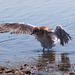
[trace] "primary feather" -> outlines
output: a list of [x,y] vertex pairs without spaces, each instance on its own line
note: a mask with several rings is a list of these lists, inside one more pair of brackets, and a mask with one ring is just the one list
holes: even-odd
[[67,42],[68,44],[68,41],[72,39],[68,33],[59,25],[58,25],[55,30],[55,34],[58,36],[56,37],[60,39],[60,45],[64,46]]

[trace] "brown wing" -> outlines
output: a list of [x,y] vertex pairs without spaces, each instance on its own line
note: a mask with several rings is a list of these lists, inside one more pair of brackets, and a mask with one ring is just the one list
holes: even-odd
[[0,33],[10,32],[12,34],[31,34],[32,32],[32,28],[36,26],[31,25],[27,23],[0,23]]

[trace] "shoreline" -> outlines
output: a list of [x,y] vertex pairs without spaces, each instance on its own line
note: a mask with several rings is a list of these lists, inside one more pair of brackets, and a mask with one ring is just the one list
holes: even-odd
[[[42,63],[38,63],[36,66],[35,63],[30,64],[30,65],[26,63],[22,65],[17,66],[19,67],[14,68],[10,68],[2,66],[0,66],[0,75],[66,75],[64,74],[69,75],[75,75],[75,64],[72,64],[70,68],[68,64],[54,64],[50,62],[47,63],[50,64],[46,66]],[[68,67],[69,67],[69,68],[68,69]]]

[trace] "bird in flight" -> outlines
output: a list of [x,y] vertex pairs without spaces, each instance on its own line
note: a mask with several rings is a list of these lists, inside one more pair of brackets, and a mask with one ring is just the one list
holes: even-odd
[[26,23],[0,23],[0,33],[4,33],[9,32],[12,34],[29,34],[35,36],[36,39],[40,42],[42,47],[43,47],[43,50],[45,50],[45,48],[49,50],[50,49],[55,46],[58,41],[60,41],[60,45],[64,46],[64,45],[68,43],[68,41],[72,39],[70,35],[63,29],[61,25],[57,25],[55,29],[52,29],[46,26],[43,26],[39,27]]

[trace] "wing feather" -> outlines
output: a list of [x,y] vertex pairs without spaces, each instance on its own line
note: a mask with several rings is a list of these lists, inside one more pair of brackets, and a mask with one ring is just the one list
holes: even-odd
[[57,27],[56,25],[55,34],[56,34],[58,39],[60,39],[60,45],[64,46],[67,42],[68,44],[68,41],[72,39],[70,35],[59,25]]
[[32,32],[32,28],[36,26],[31,25],[27,23],[0,23],[0,33],[10,32],[12,34],[31,34]]

